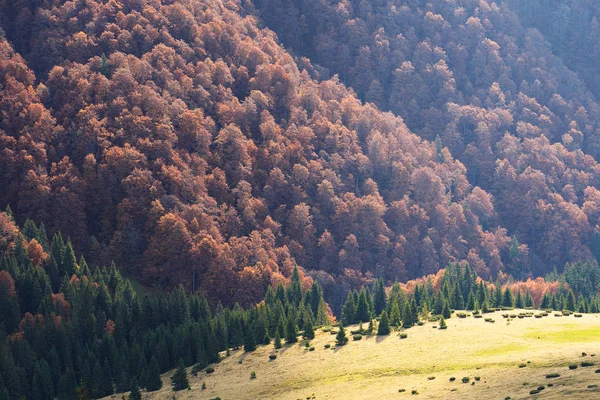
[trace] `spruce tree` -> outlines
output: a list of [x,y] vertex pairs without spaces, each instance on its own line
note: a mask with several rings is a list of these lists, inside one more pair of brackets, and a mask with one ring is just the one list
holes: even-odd
[[189,387],[189,383],[186,369],[184,364],[183,359],[180,359],[178,366],[175,372],[171,377],[172,389],[174,391],[178,391],[190,388]]
[[384,310],[381,315],[381,318],[379,322],[378,330],[377,335],[389,335],[390,333],[390,326],[387,311]]
[[159,390],[162,386],[162,381],[160,376],[160,372],[158,363],[155,357],[152,356],[145,378],[145,387],[147,391],[154,391]]
[[276,349],[280,349],[282,346],[281,337],[279,333],[279,330],[276,330],[274,342],[274,348]]
[[525,302],[525,307],[527,308],[531,307],[532,309],[534,306],[533,298],[528,290],[526,293],[524,304]]
[[448,303],[445,299],[443,303],[442,314],[443,318],[450,318],[451,316],[451,311]]
[[575,311],[575,299],[574,294],[572,290],[569,290],[566,297],[564,304],[564,308],[567,310],[571,311]]
[[256,350],[256,344],[254,330],[254,324],[249,322],[249,326],[247,326],[244,338],[244,351],[247,352],[251,352],[255,350]]
[[447,325],[443,316],[442,316],[439,322],[439,329],[447,329]]
[[342,322],[347,325],[352,324],[356,322],[355,316],[356,312],[356,306],[354,300],[354,296],[351,290],[348,294],[347,299],[342,309]]
[[292,343],[296,343],[298,340],[298,328],[293,315],[290,315],[287,320],[286,329],[286,343],[290,344]]
[[469,296],[467,302],[466,309],[470,311],[474,311],[475,309],[475,305],[476,301],[475,296],[472,291],[471,293],[470,291]]
[[314,339],[315,335],[312,318],[311,317],[308,311],[304,313],[306,314],[305,315],[303,327],[303,336],[310,340]]
[[348,341],[348,339],[346,335],[345,329],[342,322],[340,322],[337,335],[336,336],[336,345],[341,346],[345,345]]
[[134,377],[130,385],[130,389],[129,400],[140,400],[142,399],[141,392],[140,394],[138,383],[136,378]]
[[364,288],[360,290],[359,298],[355,318],[356,322],[367,322],[371,319],[371,315],[369,309],[369,303],[366,290]]
[[504,292],[501,305],[505,307],[513,308],[514,306],[514,298],[511,290],[507,287],[505,291]]
[[414,325],[415,321],[413,319],[413,314],[411,310],[411,306],[409,302],[405,302],[402,318],[402,325],[404,328],[408,328]]
[[452,294],[452,308],[456,309],[457,310],[462,310],[465,308],[464,303],[464,299],[461,291],[460,286],[457,281]]
[[395,327],[396,327],[400,326],[402,318],[402,317],[399,306],[398,301],[394,301],[391,308],[390,320],[390,324]]
[[515,306],[517,309],[521,309],[525,306],[523,298],[520,290],[518,290],[516,299],[515,300]]
[[375,315],[380,315],[387,305],[387,301],[384,282],[382,278],[380,278],[375,282],[374,293],[374,299],[373,299]]

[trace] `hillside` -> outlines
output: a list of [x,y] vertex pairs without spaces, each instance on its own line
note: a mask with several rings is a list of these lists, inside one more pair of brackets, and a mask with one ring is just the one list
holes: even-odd
[[[295,59],[281,47],[271,31],[259,28],[259,21],[235,2],[207,1],[100,1],[72,2],[58,1],[4,3],[6,38],[1,44],[0,82],[1,86],[0,159],[0,206],[9,204],[21,224],[28,217],[44,223],[50,233],[63,232],[93,265],[109,264],[112,259],[130,275],[152,285],[171,289],[181,283],[189,290],[200,290],[212,302],[251,304],[261,299],[267,286],[289,279],[294,263],[321,283],[329,301],[342,301],[348,287],[358,287],[375,275],[390,281],[432,274],[450,262],[466,260],[483,276],[495,276],[502,269],[525,277],[529,273],[528,248],[501,226],[491,194],[469,183],[466,165],[454,160],[447,149],[411,134],[402,119],[361,102],[335,78],[323,80],[307,58]],[[589,228],[572,230],[582,236]],[[594,168],[593,160],[582,158]]]
[[[542,399],[589,399],[599,394],[597,366],[569,369],[568,364],[598,361],[589,353],[598,350],[600,333],[600,317],[588,313],[581,318],[548,316],[540,319],[535,318],[513,319],[509,324],[501,315],[503,311],[484,315],[495,320],[493,324],[472,317],[448,320],[448,330],[432,329],[433,322],[407,330],[408,337],[400,340],[397,334],[384,337],[370,336],[338,348],[334,345],[335,337],[326,332],[319,332],[311,344],[316,350],[308,351],[302,343],[275,351],[272,346],[261,347],[254,353],[232,352],[230,356],[215,366],[215,372],[209,375],[201,371],[197,377],[190,377],[191,391],[177,392],[177,399],[208,399],[218,397],[225,399],[395,399],[401,398],[456,399],[475,398],[498,399],[520,399],[531,398],[529,392],[543,385]],[[171,399],[173,393],[168,387],[170,373],[164,376],[165,385],[161,392],[147,394],[147,399]],[[550,373],[559,373],[559,378],[545,378]],[[271,362],[267,357],[271,354],[277,354],[277,358]],[[257,379],[250,379],[250,371],[255,371]],[[463,377],[469,377],[469,384],[461,383]],[[418,396],[411,396],[411,390],[418,390]],[[325,349],[324,344],[331,344],[333,348]],[[444,344],[433,348],[431,343]],[[512,315],[525,311],[514,310]],[[202,383],[206,383],[206,389],[201,389]],[[582,351],[589,354],[582,358]]]

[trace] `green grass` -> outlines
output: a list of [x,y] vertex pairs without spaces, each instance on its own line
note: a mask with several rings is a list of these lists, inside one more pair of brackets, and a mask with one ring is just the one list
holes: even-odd
[[527,349],[529,347],[523,344],[515,343],[509,343],[511,344],[506,344],[495,346],[478,351],[473,355],[480,357],[486,357],[499,356],[522,351]]
[[595,342],[599,340],[600,336],[600,327],[581,328],[574,324],[564,324],[560,330],[550,331],[545,331],[541,329],[532,328],[526,333],[525,337],[531,339],[537,339],[552,343],[580,343]]

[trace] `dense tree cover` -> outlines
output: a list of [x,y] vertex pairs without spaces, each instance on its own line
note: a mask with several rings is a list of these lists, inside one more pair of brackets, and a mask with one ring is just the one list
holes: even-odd
[[[495,210],[492,195],[467,180],[474,166],[455,161],[448,150],[457,147],[443,130],[439,141],[425,141],[409,132],[402,119],[361,102],[335,78],[321,81],[319,69],[303,58],[296,60],[279,45],[273,32],[259,28],[257,19],[237,1],[86,0],[0,1],[7,41],[0,37],[0,185],[0,207],[10,203],[21,223],[28,217],[44,223],[49,233],[63,232],[93,264],[106,265],[111,259],[143,282],[173,289],[182,283],[187,291],[201,290],[211,305],[256,304],[269,286],[289,282],[295,263],[303,267],[302,288],[309,288],[312,278],[320,282],[327,298],[338,308],[348,287],[358,288],[374,275],[390,282],[434,273],[447,263],[467,260],[482,277],[496,276],[500,270],[528,274],[528,234],[520,226],[508,225],[512,239]],[[536,194],[548,188],[534,170],[521,170],[531,161],[523,160],[515,173],[513,163],[498,169],[498,183],[532,193],[521,196],[507,189],[500,203],[510,203],[517,212],[529,213],[544,207],[546,219],[510,218],[509,223],[525,223],[528,231],[549,232],[545,224],[562,228],[551,236],[573,244],[571,253],[585,255],[580,241],[591,229],[583,225],[586,217],[572,202],[554,210]],[[586,162],[586,169],[557,170],[551,179],[572,181],[575,196],[595,180],[593,160],[581,154],[564,162],[574,168]],[[495,120],[496,132],[503,132],[508,116],[472,111],[456,98],[455,121],[466,133],[477,120]],[[503,150],[511,160],[520,147],[538,147],[539,138],[513,143],[508,135]],[[553,165],[547,159],[572,157],[563,147],[548,147],[538,164]],[[535,101],[525,96],[522,100],[534,121]],[[564,249],[548,238],[547,249],[563,255]],[[396,93],[403,98],[419,92],[408,86]],[[589,189],[590,211],[596,193]],[[431,124],[442,128],[443,122],[431,119]],[[550,193],[547,201],[561,196]]]
[[[272,337],[298,335],[298,327],[308,334],[317,326],[329,324],[330,319],[320,286],[315,282],[307,291],[301,288],[298,270],[292,274],[292,283],[286,287],[281,284],[274,291],[270,286],[262,303],[247,309],[241,307],[225,308],[220,304],[212,310],[206,300],[196,294],[188,295],[181,286],[170,293],[159,292],[142,298],[136,294],[128,280],[124,280],[114,264],[109,268],[90,268],[83,257],[76,259],[72,245],[57,233],[49,241],[43,226],[28,220],[20,230],[7,213],[0,213],[0,229],[3,247],[0,251],[0,388],[7,390],[8,398],[30,400],[54,398],[64,399],[97,398],[142,387],[151,392],[163,387],[160,374],[177,367],[172,379],[173,390],[182,390],[188,387],[186,367],[193,365],[199,370],[219,360],[221,351],[243,346],[246,351],[253,351],[257,345],[270,343]],[[292,321],[293,330],[289,333],[286,327],[288,321]],[[131,398],[138,398],[139,393],[134,390]]]
[[[360,98],[403,117],[410,129],[422,137],[435,142],[443,161],[445,147],[466,166],[469,182],[491,193],[490,198],[473,190],[479,204],[469,203],[471,210],[491,209],[493,203],[502,225],[516,241],[528,247],[511,253],[511,264],[502,258],[503,268],[480,248],[466,249],[471,264],[479,271],[489,269],[493,274],[500,269],[518,275],[531,271],[538,276],[571,261],[587,260],[600,255],[592,237],[599,230],[598,191],[600,172],[600,109],[598,101],[575,71],[585,70],[589,86],[598,88],[599,35],[598,4],[593,1],[444,0],[382,1],[346,0],[255,0],[254,4],[266,25],[275,31],[286,46],[328,69],[355,90]],[[546,37],[563,44],[560,48],[574,70],[567,68],[546,43]],[[479,215],[483,228],[498,224],[495,212],[493,219]],[[528,29],[532,24],[549,33],[547,37],[535,29]],[[506,239],[489,237],[488,241],[497,243]],[[523,25],[515,10],[529,22]],[[458,224],[457,220],[450,216],[450,224]]]

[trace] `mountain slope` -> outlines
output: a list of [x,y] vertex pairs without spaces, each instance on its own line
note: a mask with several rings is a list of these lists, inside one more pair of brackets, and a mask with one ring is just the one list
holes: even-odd
[[296,261],[325,285],[327,296],[342,299],[344,287],[358,285],[373,273],[388,279],[404,279],[434,272],[451,261],[468,260],[482,276],[494,275],[502,269],[526,274],[527,247],[511,241],[499,224],[490,195],[467,182],[465,167],[442,148],[411,134],[400,118],[365,105],[335,79],[316,81],[317,72],[306,59],[296,61],[280,47],[269,30],[258,29],[255,17],[245,16],[238,2],[207,2],[99,1],[71,2],[8,3],[12,22],[33,16],[27,32],[7,26],[9,39],[24,54],[37,79],[5,41],[2,45],[8,60],[0,64],[1,86],[15,86],[14,92],[3,91],[2,114],[9,116],[2,122],[2,185],[11,188],[0,195],[0,204],[10,204],[19,218],[33,217],[45,223],[51,233],[61,229],[93,263],[107,263],[112,258],[146,282],[171,287],[182,282],[190,290],[200,288],[213,301],[252,303],[260,299],[268,285],[288,278]]

